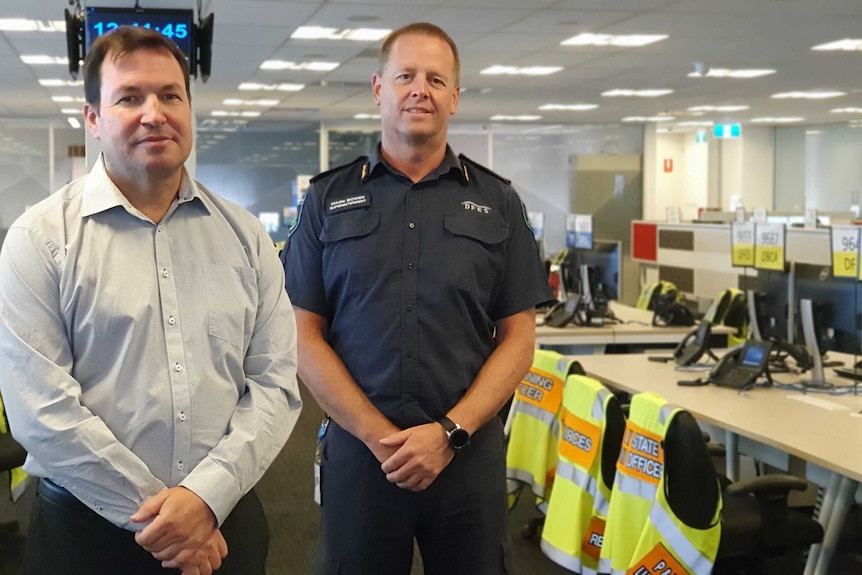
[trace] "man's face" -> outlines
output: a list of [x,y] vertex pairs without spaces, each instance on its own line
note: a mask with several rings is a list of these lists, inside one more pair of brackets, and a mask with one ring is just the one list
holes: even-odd
[[101,141],[106,167],[109,175],[118,183],[143,177],[169,177],[176,174],[190,154],[192,144],[191,109],[185,86],[184,76],[180,65],[168,51],[146,49],[128,53],[118,60],[109,52],[101,67],[101,102],[97,108],[85,104],[84,112],[88,128],[93,136]]
[[402,141],[417,142],[445,135],[450,115],[455,113],[459,98],[459,88],[455,76],[454,56],[448,44],[439,38],[420,34],[407,34],[396,39],[382,74],[375,74],[372,80],[372,88],[375,101],[380,108],[384,138],[397,139]]

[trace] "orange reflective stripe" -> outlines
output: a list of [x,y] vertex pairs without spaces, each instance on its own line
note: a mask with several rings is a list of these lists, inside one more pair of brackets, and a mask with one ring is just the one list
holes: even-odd
[[640,560],[635,563],[633,567],[626,571],[626,575],[688,575],[688,571],[679,563],[661,543],[658,543],[649,553]]
[[625,474],[651,484],[658,485],[662,476],[664,458],[661,437],[636,425],[630,419],[627,423],[617,465],[617,469]]
[[567,459],[585,470],[590,470],[598,451],[601,429],[597,426],[577,416],[563,407],[562,414],[563,427],[559,445],[559,453]]
[[581,546],[582,552],[598,562],[604,537],[605,524],[605,520],[595,516],[592,516]]
[[562,401],[563,393],[563,380],[551,373],[532,367],[519,384],[516,394],[518,399],[538,407],[548,412],[556,414]]

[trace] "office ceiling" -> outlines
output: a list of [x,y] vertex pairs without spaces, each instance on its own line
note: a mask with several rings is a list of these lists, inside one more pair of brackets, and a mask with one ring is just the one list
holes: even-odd
[[[836,108],[862,108],[862,52],[813,52],[810,47],[846,38],[862,38],[862,3],[858,0],[341,0],[312,0],[300,2],[277,0],[202,0],[202,13],[215,15],[212,75],[207,83],[195,83],[195,109],[199,120],[211,120],[212,110],[236,112],[252,108],[224,105],[224,99],[278,98],[280,103],[247,120],[251,125],[267,122],[300,121],[353,122],[354,115],[376,113],[369,86],[379,42],[297,40],[290,37],[298,26],[394,28],[411,21],[430,21],[446,29],[460,46],[462,62],[462,98],[455,122],[488,126],[493,115],[539,115],[541,124],[617,124],[625,117],[670,114],[677,119],[666,126],[693,121],[742,122],[764,117],[802,117],[805,124],[847,122],[862,115],[831,113]],[[0,118],[54,118],[65,125],[64,104],[52,101],[52,95],[82,95],[83,88],[42,87],[39,79],[70,77],[64,65],[24,65],[19,56],[37,54],[66,56],[65,37],[63,33],[3,32],[0,38]],[[564,47],[559,42],[583,32],[610,34],[668,34],[668,39],[642,48]],[[0,0],[0,18],[62,19],[69,0]],[[776,74],[752,79],[688,78],[696,68],[775,68]],[[271,59],[338,62],[340,66],[329,72],[260,70],[261,62]],[[564,70],[548,76],[491,76],[478,73],[489,66],[561,66]],[[239,92],[238,85],[244,82],[306,84],[299,92]],[[845,96],[816,100],[774,99],[773,93],[811,90],[842,91]],[[655,98],[602,97],[603,92],[614,89],[671,89],[673,94]],[[142,8],[194,8],[193,0],[138,0]],[[746,105],[748,110],[692,116],[691,106]],[[598,104],[590,111],[539,111],[543,104]],[[88,6],[134,7],[134,0],[90,1]]]

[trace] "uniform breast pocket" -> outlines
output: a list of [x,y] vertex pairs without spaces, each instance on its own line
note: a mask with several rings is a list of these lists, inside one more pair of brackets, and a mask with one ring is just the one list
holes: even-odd
[[489,295],[504,271],[505,261],[505,241],[509,233],[508,225],[500,216],[493,212],[484,214],[465,211],[445,215],[444,227],[447,232],[446,262],[445,266],[449,280],[459,287],[476,295]]
[[355,210],[327,217],[318,239],[325,244],[323,259],[325,281],[328,288],[337,286],[341,289],[347,290],[368,289],[381,274],[382,256],[377,236],[374,232],[379,226],[379,213],[365,210]]
[[258,297],[257,272],[250,267],[221,265],[204,265],[206,284],[209,336],[224,341],[242,350],[251,335],[257,310]]

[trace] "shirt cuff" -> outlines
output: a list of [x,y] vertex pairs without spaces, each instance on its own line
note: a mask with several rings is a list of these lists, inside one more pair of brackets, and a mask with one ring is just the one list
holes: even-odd
[[213,512],[220,527],[243,495],[236,478],[218,464],[206,457],[195,468],[192,473],[180,482],[180,486],[187,488],[203,499]]

